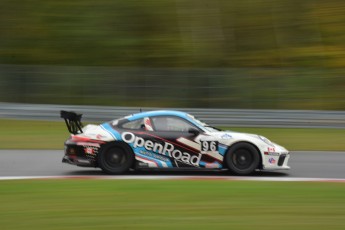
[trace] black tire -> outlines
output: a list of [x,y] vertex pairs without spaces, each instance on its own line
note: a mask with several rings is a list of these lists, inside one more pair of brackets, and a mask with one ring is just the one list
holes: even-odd
[[258,150],[252,145],[248,143],[242,142],[236,144],[229,148],[226,154],[225,158],[225,162],[230,172],[234,173],[238,175],[248,175],[254,172],[258,167],[261,159]]
[[121,174],[128,171],[131,166],[133,165],[134,159],[134,155],[131,150],[128,147],[120,145],[114,144],[103,149],[98,156],[98,164],[101,169],[106,173],[109,174]]

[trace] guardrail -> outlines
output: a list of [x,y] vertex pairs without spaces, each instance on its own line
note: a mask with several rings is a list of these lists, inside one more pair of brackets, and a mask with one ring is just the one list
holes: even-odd
[[[187,112],[209,124],[215,126],[238,127],[277,127],[300,128],[332,128],[345,129],[345,111],[321,111],[299,110],[262,110],[240,109],[214,109],[192,108],[168,108]],[[83,120],[89,122],[102,122],[111,120],[125,116],[129,114],[138,113],[140,110],[147,111],[167,108],[142,107],[144,108],[134,107],[119,107],[97,106],[54,105],[50,104],[30,104],[8,103],[0,103],[0,118],[13,119],[58,120],[60,120],[60,110],[69,110],[78,112],[83,114]]]

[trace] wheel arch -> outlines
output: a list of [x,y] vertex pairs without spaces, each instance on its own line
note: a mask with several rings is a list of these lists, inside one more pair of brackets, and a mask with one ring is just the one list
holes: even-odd
[[245,143],[249,144],[255,148],[259,154],[260,159],[259,166],[258,168],[261,169],[263,165],[263,158],[262,153],[259,148],[258,146],[251,142],[246,140],[240,140],[238,141],[233,143],[229,146],[228,147],[226,150],[225,155],[224,153],[223,163],[226,168],[228,168],[227,162],[225,161],[226,157],[226,156],[228,153],[231,147],[235,146],[236,144]]
[[[99,151],[99,152],[96,157],[96,162],[98,162],[98,158],[100,154],[102,154],[103,151],[105,151],[110,148],[115,146],[118,147],[122,148],[126,151],[133,155],[134,159],[132,166],[130,168],[134,169],[135,167],[136,158],[135,160],[135,154],[133,150],[128,143],[122,142],[124,141],[115,140],[113,141],[107,142],[106,144],[102,145]],[[99,165],[98,166],[99,168]]]

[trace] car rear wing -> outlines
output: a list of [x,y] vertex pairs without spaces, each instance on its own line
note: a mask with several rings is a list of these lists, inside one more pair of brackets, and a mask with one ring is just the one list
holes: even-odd
[[78,114],[74,112],[70,111],[65,111],[61,110],[60,112],[61,118],[63,118],[64,119],[69,132],[72,134],[76,134],[84,132],[82,130],[82,128],[83,126],[81,122],[82,114]]

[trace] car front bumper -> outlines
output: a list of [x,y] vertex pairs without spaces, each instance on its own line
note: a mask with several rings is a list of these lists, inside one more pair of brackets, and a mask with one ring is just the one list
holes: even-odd
[[288,166],[288,162],[290,158],[290,153],[288,152],[276,153],[278,152],[272,153],[266,153],[266,151],[263,158],[263,162],[262,169],[264,170],[268,170],[283,169],[287,170],[290,169],[290,166]]

